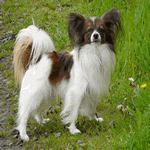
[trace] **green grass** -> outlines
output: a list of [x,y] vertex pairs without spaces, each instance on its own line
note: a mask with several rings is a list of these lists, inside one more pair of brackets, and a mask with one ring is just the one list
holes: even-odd
[[[66,0],[55,1],[51,0],[39,0],[33,1],[26,0],[22,1],[12,0],[8,0],[1,8],[3,14],[2,19],[6,27],[1,27],[3,34],[11,30],[16,34],[18,33],[20,29],[25,28],[32,24],[32,17],[33,17],[37,26],[43,28],[53,39],[56,50],[71,50],[71,45],[68,37],[67,24],[67,17],[69,12],[76,12],[88,17],[95,16],[99,17],[108,10],[114,7],[116,7],[120,9],[122,16],[122,21],[124,32],[124,34],[119,36],[116,48],[116,63],[115,70],[112,76],[110,88],[110,94],[102,98],[100,103],[97,108],[99,115],[104,118],[105,121],[101,124],[89,121],[87,118],[79,118],[77,121],[77,127],[82,131],[82,135],[70,135],[68,129],[61,125],[59,114],[60,110],[58,110],[53,115],[49,114],[51,120],[42,127],[33,120],[29,120],[30,129],[29,127],[31,141],[23,144],[28,149],[74,149],[88,149],[125,150],[146,150],[150,149],[150,91],[149,93],[150,85],[150,42],[149,38],[150,34],[150,25],[149,16],[150,4],[148,0],[137,0],[133,1],[129,0],[119,0],[113,1],[107,0],[103,1],[89,0]],[[8,59],[7,64],[1,64],[0,68],[6,80],[8,77],[12,81],[7,85],[5,89],[8,93],[12,94],[20,89],[15,85],[12,66],[7,68],[7,65],[12,63],[12,59]],[[5,130],[0,133],[0,136],[5,137],[8,135],[7,130],[14,127],[13,123],[15,118],[11,112],[16,114],[17,102],[15,97],[11,96],[8,101],[13,104],[10,110],[10,114],[7,119],[8,123]],[[14,39],[6,44],[0,45],[0,52],[1,50],[0,58],[4,58],[12,54],[12,52],[14,45]],[[121,113],[116,107],[121,104],[131,108],[126,112]],[[131,77],[135,79],[134,84],[136,84],[132,87],[128,78]],[[81,146],[76,144],[78,140],[82,140],[86,143]],[[113,119],[115,122],[115,127],[108,125]],[[58,139],[54,135],[59,132],[63,133]],[[38,136],[38,141],[34,141],[32,140],[34,136]],[[18,7],[12,4],[18,2],[19,3]],[[145,88],[139,87],[144,84],[146,84]],[[124,99],[127,98],[126,104],[124,104]],[[21,18],[25,19],[21,22],[19,19]],[[22,15],[26,12],[26,16]],[[49,22],[48,25],[45,23]]]

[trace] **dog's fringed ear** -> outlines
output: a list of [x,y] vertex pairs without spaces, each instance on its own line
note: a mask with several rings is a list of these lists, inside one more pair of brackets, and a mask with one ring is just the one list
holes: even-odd
[[121,28],[121,24],[120,17],[121,16],[119,10],[117,8],[113,8],[108,11],[100,18],[102,21],[105,29],[109,31],[111,33],[115,33]]
[[83,16],[77,13],[70,13],[68,19],[68,28],[69,36],[72,41],[75,45],[78,45],[82,39],[79,38],[82,38],[82,31],[84,27],[85,19]]
[[123,31],[121,25],[121,15],[118,9],[114,8],[113,8],[111,9],[104,14],[100,19],[101,19],[102,26],[105,32],[106,36],[105,38],[106,42],[110,43],[111,44],[115,44],[119,29],[120,30],[121,30],[123,34]]

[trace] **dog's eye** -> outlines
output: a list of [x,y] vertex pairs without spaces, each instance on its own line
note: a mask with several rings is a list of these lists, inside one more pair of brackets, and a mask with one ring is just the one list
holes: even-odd
[[93,30],[94,29],[90,28],[86,31],[89,33],[93,31]]
[[104,32],[104,30],[100,27],[96,30],[98,30],[98,32]]

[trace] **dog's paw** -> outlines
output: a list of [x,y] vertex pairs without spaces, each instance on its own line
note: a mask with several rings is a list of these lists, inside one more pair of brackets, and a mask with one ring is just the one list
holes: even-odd
[[101,118],[96,118],[97,122],[103,122],[104,121],[103,118],[99,117]]
[[77,129],[70,129],[70,133],[73,135],[82,133],[81,132],[81,131]]
[[26,134],[24,134],[19,136],[22,138],[20,139],[24,141],[29,141],[29,136]]

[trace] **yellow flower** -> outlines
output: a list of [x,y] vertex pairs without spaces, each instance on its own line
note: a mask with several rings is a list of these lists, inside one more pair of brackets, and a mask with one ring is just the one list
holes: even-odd
[[144,88],[146,87],[146,84],[144,84],[139,87]]

